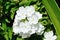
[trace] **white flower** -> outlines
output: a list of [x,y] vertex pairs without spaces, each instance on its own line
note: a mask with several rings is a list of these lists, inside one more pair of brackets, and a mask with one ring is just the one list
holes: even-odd
[[42,18],[42,14],[41,14],[38,12],[35,13],[35,14],[29,17],[27,17],[28,21],[32,24],[37,24],[40,18],[41,19]]
[[26,38],[30,37],[30,34],[29,33],[26,33],[21,35],[23,37],[21,38]]
[[[38,12],[36,12],[34,7],[32,6],[27,6],[24,8],[23,6],[18,8],[20,9],[15,12],[18,14],[16,14],[13,25],[13,32],[16,34],[20,34],[18,35],[23,37],[21,38],[26,38],[31,36],[32,34],[37,33],[38,35],[42,35],[42,33],[43,33],[45,28],[44,27],[43,25],[38,22],[40,18],[41,19],[42,18],[42,14],[41,14]],[[26,20],[23,22],[22,19]]]
[[38,13],[40,12],[35,12],[35,16],[36,14],[39,20],[40,19],[42,18],[42,14]]
[[21,20],[26,18],[26,11],[24,7],[20,7],[19,10],[16,11],[17,15],[17,17]]
[[14,26],[13,29],[14,34],[18,34],[19,32],[19,27],[18,26]]
[[31,29],[30,34],[34,34],[36,31],[38,26],[36,25],[31,25]]
[[16,14],[13,25],[13,27],[18,25],[19,21],[20,22],[18,17],[17,16]]
[[36,23],[38,24],[31,25],[31,30],[30,34],[38,33],[36,34],[38,35],[42,35],[44,31],[45,27],[40,23]]
[[40,23],[38,23],[38,27],[39,25],[37,32],[36,30],[37,35],[42,35],[44,31],[45,27]]
[[45,32],[44,35],[45,39],[44,37],[44,40],[56,40],[57,36],[55,35],[53,35],[53,31],[48,31],[50,32]]
[[24,22],[26,23],[22,22],[19,24],[20,32],[26,33],[30,31],[31,29],[31,27],[28,22]]
[[26,9],[27,17],[32,16],[34,14],[35,10],[34,6],[26,6]]
[[30,24],[37,24],[38,23],[38,19],[36,15],[34,15],[32,16],[27,18]]
[[40,12],[35,12],[32,16],[28,17],[27,18],[30,24],[37,24],[40,18],[41,19],[42,18],[42,14],[38,13]]

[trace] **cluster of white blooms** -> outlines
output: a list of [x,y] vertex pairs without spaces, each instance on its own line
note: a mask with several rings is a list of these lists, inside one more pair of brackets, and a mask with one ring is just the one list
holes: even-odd
[[[13,26],[13,30],[14,34],[20,34],[18,35],[23,37],[21,38],[26,38],[31,36],[32,34],[37,33],[39,35],[41,35],[44,31],[45,27],[39,22],[38,23],[39,19],[43,18],[42,17],[42,14],[38,13],[40,12],[35,11],[35,10],[34,6],[29,6],[23,7],[23,6],[18,9],[20,10],[16,10],[18,11],[15,13],[17,13],[14,20]],[[26,21],[23,21],[24,20]]]
[[57,38],[57,36],[53,34],[53,31],[48,31],[50,32],[45,32],[44,35],[45,39],[44,37],[44,40],[56,40]]

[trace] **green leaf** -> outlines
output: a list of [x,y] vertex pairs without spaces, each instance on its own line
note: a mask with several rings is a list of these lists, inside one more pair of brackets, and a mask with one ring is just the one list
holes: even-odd
[[8,31],[9,39],[12,40],[12,28],[8,27]]
[[19,4],[19,5],[23,5],[26,6],[30,5],[31,2],[36,2],[38,0],[22,0]]
[[10,5],[10,2],[7,2],[5,3],[6,9],[9,9]]
[[5,31],[8,29],[6,28],[6,26],[7,28],[6,23],[2,23],[2,29]]
[[4,20],[8,23],[9,23],[11,22],[7,19]]
[[17,37],[17,39],[15,40],[24,40],[21,38]]
[[54,1],[56,0],[42,0],[43,5],[44,4],[49,16],[55,28],[57,35],[57,40],[60,40],[60,12],[59,7],[58,7],[56,2]]
[[9,40],[8,35],[8,33],[6,31],[4,36],[6,40]]
[[15,11],[18,9],[15,7],[11,9],[11,19],[15,18],[14,17]]
[[4,32],[3,31],[5,39],[8,40],[9,40],[8,36],[7,27],[6,22],[3,22],[2,25],[2,29]]
[[44,25],[48,25],[48,24],[47,20],[43,20],[41,23]]

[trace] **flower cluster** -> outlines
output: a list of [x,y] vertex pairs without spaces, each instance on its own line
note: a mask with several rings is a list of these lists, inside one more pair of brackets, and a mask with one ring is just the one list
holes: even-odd
[[42,14],[38,13],[40,12],[35,11],[35,10],[34,6],[29,6],[23,7],[23,6],[19,8],[20,9],[15,12],[18,14],[16,14],[13,25],[13,30],[14,34],[20,34],[18,35],[23,37],[21,38],[26,38],[31,36],[32,34],[36,33],[38,35],[42,35],[42,32],[43,34],[45,27],[39,22],[39,18],[40,20],[42,18]]
[[57,38],[57,36],[53,34],[53,31],[48,31],[50,32],[45,32],[44,35],[45,39],[44,37],[44,40],[56,40]]

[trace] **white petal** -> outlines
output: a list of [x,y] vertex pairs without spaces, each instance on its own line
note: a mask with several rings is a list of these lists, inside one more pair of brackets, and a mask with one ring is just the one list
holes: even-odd
[[36,14],[39,20],[40,19],[42,18],[42,14],[38,13],[40,12],[35,12],[35,16]]
[[46,32],[45,31],[44,36],[46,39],[55,40],[57,39],[57,36],[55,35],[53,35],[53,31],[48,31],[50,32]]
[[34,34],[36,31],[38,26],[36,27],[35,25],[31,25],[31,30],[30,34]]
[[53,31],[48,31],[50,32],[45,32],[44,35],[45,38],[49,38],[53,36]]
[[24,7],[20,7],[19,10],[16,11],[17,15],[21,20],[26,18],[26,11]]
[[22,38],[26,38],[30,37],[30,34],[26,33],[22,35]]
[[38,23],[38,29],[36,33],[39,35],[42,35],[44,31],[45,28],[44,27],[41,23]]
[[55,39],[46,38],[48,39],[43,39],[46,40],[53,40]]
[[35,8],[32,6],[26,6],[27,16],[28,17],[33,15],[35,11]]
[[55,40],[57,39],[57,36],[55,35],[51,38]]
[[25,23],[20,23],[19,28],[20,26],[20,30],[24,33],[26,33],[30,31],[31,27],[27,22]]
[[17,27],[13,27],[13,32],[16,34],[20,33],[19,32],[19,27],[15,26]]
[[37,24],[38,23],[38,19],[36,15],[34,15],[32,16],[27,18],[30,24]]

